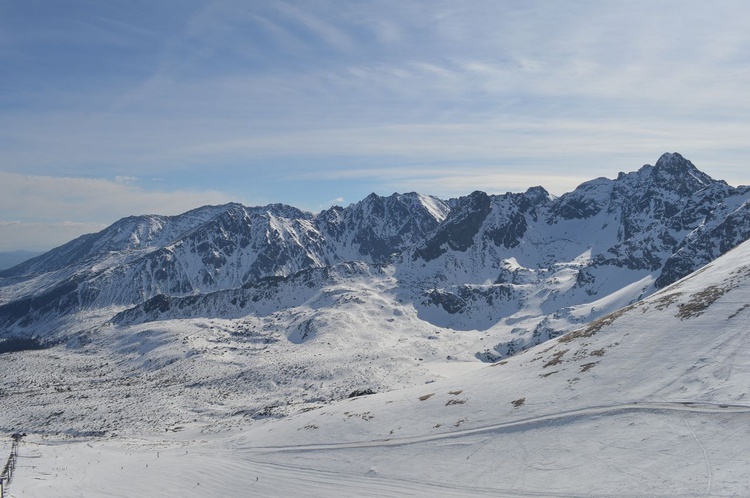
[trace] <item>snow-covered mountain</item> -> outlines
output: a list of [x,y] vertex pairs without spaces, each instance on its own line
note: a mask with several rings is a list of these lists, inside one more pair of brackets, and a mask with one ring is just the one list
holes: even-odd
[[[292,293],[288,278],[295,282],[307,275],[312,290],[327,285],[309,272],[351,263],[388,267],[392,275],[385,293],[430,325],[444,329],[489,331],[486,343],[473,354],[486,361],[496,361],[643,298],[718,257],[750,236],[750,187],[732,187],[705,174],[678,153],[666,153],[657,162],[613,179],[597,178],[558,198],[537,186],[524,192],[490,195],[480,192],[447,201],[415,193],[382,197],[372,194],[358,203],[313,214],[279,204],[253,208],[235,204],[203,207],[175,217],[143,216],[124,218],[102,232],[85,236],[0,274],[0,327],[4,336],[59,340],[82,332],[77,316],[95,316],[92,326],[106,322],[117,313],[135,306],[135,311],[117,316],[116,324],[146,309],[151,320],[203,317],[245,316],[256,312],[244,304],[257,285],[276,286],[279,295]],[[283,312],[300,300],[293,296],[271,303],[255,293],[251,298],[260,308]]]
[[[747,496],[750,492],[749,416],[750,354],[747,320],[750,309],[750,242],[744,242],[700,269],[646,297],[551,340],[489,366],[440,379],[438,373],[469,361],[437,359],[461,341],[466,351],[486,333],[442,329],[420,319],[416,310],[388,296],[398,279],[395,264],[345,263],[251,283],[230,295],[214,294],[196,308],[182,298],[161,298],[121,314],[116,324],[98,329],[91,342],[4,355],[0,368],[5,410],[0,411],[0,426],[6,432],[22,429],[31,433],[22,441],[18,468],[9,491],[20,496],[122,495],[153,496],[289,496],[428,496]],[[410,387],[368,396],[362,388],[333,402],[321,385],[373,387],[386,376]],[[239,318],[204,318],[195,315],[222,314],[233,298]],[[279,393],[259,414],[251,405],[271,392]],[[304,315],[313,324],[307,329],[287,326]],[[152,320],[193,310],[193,319]],[[407,365],[404,350],[420,354]],[[284,313],[276,311],[275,302],[290,306]],[[273,418],[279,408],[291,415]]]

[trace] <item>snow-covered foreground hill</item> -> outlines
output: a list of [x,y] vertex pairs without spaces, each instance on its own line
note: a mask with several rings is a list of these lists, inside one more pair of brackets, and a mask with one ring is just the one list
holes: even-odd
[[[25,438],[11,492],[15,496],[302,496],[500,495],[507,496],[695,495],[750,496],[750,328],[750,243],[744,243],[695,273],[641,301],[510,358],[475,371],[405,389],[329,403],[284,418],[248,419],[238,412],[217,425],[197,416],[177,426],[164,419],[163,432],[133,431],[99,437],[36,433]],[[64,406],[54,408],[47,421],[57,434],[61,418],[70,423],[105,417],[158,418],[157,406],[181,405],[209,390],[180,385],[180,381],[147,384],[152,402],[122,406],[127,385],[129,362],[147,360],[148,354],[135,343],[122,343],[123,352],[135,347],[133,355],[120,364],[100,365],[101,356],[79,364],[69,374],[92,377],[89,372],[109,368],[122,374],[117,382],[91,386],[89,392],[74,385]],[[222,334],[197,334],[201,323],[210,331],[211,322],[195,319],[196,340],[206,340],[206,354],[221,353],[208,339]],[[17,366],[31,365],[29,358],[55,354],[65,363],[65,351],[23,352]],[[204,403],[207,410],[221,411],[235,395],[229,388],[222,405],[220,387],[212,404]],[[50,371],[48,378],[40,377],[39,394],[58,378]],[[24,393],[12,393],[3,400],[8,404],[24,403]],[[48,400],[43,397],[37,403],[40,418]],[[158,351],[152,329],[148,345]],[[27,413],[33,413],[33,402],[27,401]],[[5,411],[3,425],[10,423]]]

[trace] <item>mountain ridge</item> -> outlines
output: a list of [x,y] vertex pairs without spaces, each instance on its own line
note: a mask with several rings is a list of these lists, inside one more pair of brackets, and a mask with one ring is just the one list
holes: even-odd
[[[618,175],[616,179],[596,178],[557,198],[538,185],[519,193],[489,194],[479,191],[448,201],[412,192],[384,197],[373,194],[346,207],[335,206],[315,214],[282,204],[248,207],[236,203],[201,207],[176,216],[143,215],[124,218],[98,233],[85,236],[0,273],[0,324],[9,336],[38,336],[33,324],[41,319],[54,331],[41,335],[60,336],[48,318],[111,305],[119,310],[136,306],[160,295],[177,298],[239,288],[258,279],[290,276],[299,272],[352,261],[392,265],[399,284],[393,291],[416,307],[420,315],[433,324],[461,330],[476,327],[484,329],[513,320],[513,308],[532,308],[537,321],[517,330],[524,347],[560,334],[582,319],[569,311],[577,307],[593,317],[603,311],[590,303],[607,294],[643,282],[628,293],[631,302],[672,283],[750,237],[750,187],[732,187],[701,172],[679,153],[665,153],[652,165]],[[500,309],[492,303],[511,302]]]

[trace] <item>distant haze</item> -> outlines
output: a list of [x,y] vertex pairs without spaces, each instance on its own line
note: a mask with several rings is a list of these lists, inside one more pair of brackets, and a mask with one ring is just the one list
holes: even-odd
[[31,258],[41,254],[41,252],[24,251],[20,250],[18,251],[4,252],[0,252],[0,270],[8,269]]

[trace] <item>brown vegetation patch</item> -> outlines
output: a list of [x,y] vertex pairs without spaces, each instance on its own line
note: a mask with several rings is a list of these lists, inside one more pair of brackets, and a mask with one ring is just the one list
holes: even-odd
[[675,316],[681,319],[692,318],[699,316],[718,299],[731,289],[731,287],[724,287],[710,286],[692,295],[689,301],[678,305],[679,311]]
[[577,338],[590,337],[594,335],[604,327],[612,324],[617,319],[627,312],[634,308],[637,304],[632,304],[592,322],[585,327],[571,332],[560,337],[558,342],[565,343],[570,342]]
[[552,355],[552,359],[543,365],[543,368],[547,368],[547,367],[556,365],[562,363],[562,357],[570,350],[568,349],[564,349],[566,350],[559,351],[557,352]]
[[588,363],[581,365],[579,374],[580,373],[582,373],[586,372],[594,367],[599,362],[590,362],[592,363]]
[[517,408],[521,406],[525,403],[525,397],[518,399],[511,402],[513,405],[513,406]]
[[459,405],[464,404],[468,401],[465,399],[450,399],[446,404],[445,406],[454,405]]
[[356,418],[360,418],[365,421],[368,421],[374,418],[374,416],[371,412],[359,413],[348,412],[344,412],[344,416],[345,415],[349,418],[355,417]]
[[677,301],[679,297],[684,293],[681,292],[677,292],[665,295],[657,299],[653,299],[652,302],[657,310],[661,311],[667,308],[672,304]]
[[420,401],[424,401],[428,399],[434,395],[436,393],[431,393],[429,394],[428,394],[421,396],[418,398]]
[[454,390],[456,391],[451,391],[447,394],[452,395],[459,395],[464,391],[462,390]]

